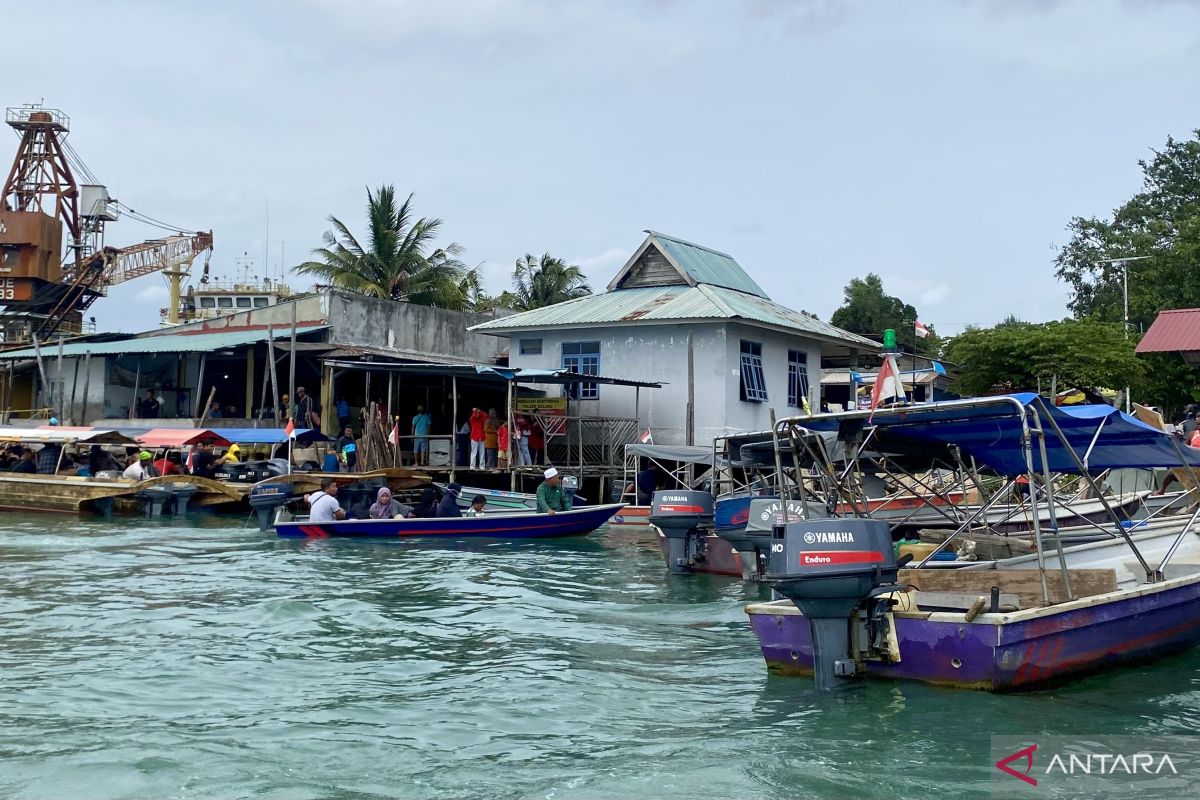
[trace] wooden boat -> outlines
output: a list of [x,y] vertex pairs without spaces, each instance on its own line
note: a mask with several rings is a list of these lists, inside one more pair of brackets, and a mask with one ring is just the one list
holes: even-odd
[[610,527],[618,528],[639,528],[644,529],[649,527],[650,506],[626,505],[610,522]]
[[[842,659],[842,675],[905,680],[992,691],[1021,691],[1061,683],[1083,674],[1154,658],[1200,644],[1200,541],[1192,515],[1182,516],[1111,529],[1112,538],[981,563],[928,563],[919,569],[901,569],[895,582],[902,590],[880,595],[890,587],[874,584],[873,595],[896,603],[889,610],[874,599],[871,640],[855,639],[861,606],[854,606],[846,623],[853,633],[848,652],[825,650],[822,674],[829,687],[829,656]],[[1109,407],[1052,408],[1034,394],[935,403],[918,409],[875,411],[876,435],[883,439],[935,446],[951,444],[1002,475],[1028,474],[1032,484],[1048,472],[1083,474],[1092,470],[1164,466],[1181,460],[1190,467],[1200,466],[1200,452],[1180,447],[1165,435]],[[784,537],[799,554],[781,548],[767,580],[796,599],[750,604],[745,608],[771,672],[808,675],[814,669],[813,624],[799,611],[806,585],[815,591],[822,587],[819,560],[805,557],[802,542],[813,542],[800,526],[820,527],[816,521],[791,523]],[[837,563],[877,563],[826,573],[827,578],[880,576],[882,555],[864,552],[849,533]],[[853,413],[795,420],[807,427],[839,424]],[[822,633],[837,629],[840,616],[823,619]]]
[[584,507],[554,514],[485,514],[473,517],[384,520],[350,520],[327,523],[310,523],[305,517],[287,521],[276,519],[275,528],[279,537],[320,539],[335,537],[410,538],[452,539],[475,538],[509,540],[519,540],[587,535],[604,524],[622,507],[618,504]]

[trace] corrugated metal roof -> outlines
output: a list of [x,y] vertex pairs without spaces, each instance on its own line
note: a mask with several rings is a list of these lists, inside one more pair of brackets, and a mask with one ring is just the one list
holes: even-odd
[[[81,356],[89,352],[95,356],[111,355],[192,352],[207,352],[266,341],[268,337],[266,329],[187,334],[181,333],[158,334],[115,341],[89,342],[77,342],[63,345],[63,356]],[[28,359],[37,357],[33,347],[19,350],[0,351],[0,359]],[[47,342],[41,348],[42,358],[56,358],[59,351],[56,342]],[[297,328],[297,334],[301,335],[324,329],[329,326],[307,326]],[[274,339],[290,338],[290,328],[276,329]]]
[[767,294],[743,269],[732,256],[700,245],[655,231],[649,230],[647,232],[674,263],[684,270],[696,283],[722,287],[752,294],[766,299]]
[[748,322],[780,327],[821,338],[850,342],[872,350],[880,348],[877,343],[777,304],[765,298],[711,285],[673,286],[624,289],[592,295],[472,326],[469,330],[491,333],[581,325],[618,324],[642,321],[684,321],[741,319]]
[[1200,309],[1172,309],[1161,311],[1136,347],[1136,353],[1190,351],[1200,351]]

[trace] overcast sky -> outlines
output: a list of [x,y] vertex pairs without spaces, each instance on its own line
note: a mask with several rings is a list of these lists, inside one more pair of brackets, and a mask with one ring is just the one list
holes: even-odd
[[[507,287],[514,258],[547,250],[582,266],[601,288],[651,228],[730,252],[778,302],[829,318],[848,279],[872,271],[944,334],[1015,315],[1038,321],[1065,316],[1066,291],[1053,277],[1052,259],[1072,215],[1105,214],[1139,188],[1138,157],[1200,125],[1200,3],[1189,0],[951,0],[895,3],[846,0],[573,2],[522,0],[290,0],[283,2],[150,3],[109,0],[91,3],[3,3],[4,28],[32,33],[6,37],[3,104],[43,101],[71,115],[70,140],[95,174],[129,207],[172,224],[215,231],[214,271],[233,277],[238,256],[249,252],[261,274],[266,240],[271,269],[297,264],[320,240],[330,213],[361,229],[366,187],[393,182],[401,193],[415,192],[418,213],[443,218],[445,239],[464,245],[468,264],[482,266],[491,292]],[[92,308],[103,329],[136,330],[154,326],[166,297],[164,280],[152,275],[117,288]],[[159,232],[125,219],[109,226],[108,244],[132,244]],[[0,153],[5,170],[17,141],[14,134]]]

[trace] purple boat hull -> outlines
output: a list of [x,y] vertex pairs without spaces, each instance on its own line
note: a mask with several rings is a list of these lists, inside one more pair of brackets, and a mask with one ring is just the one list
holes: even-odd
[[376,538],[479,538],[513,540],[577,536],[586,535],[604,524],[623,507],[620,503],[601,506],[586,507],[555,514],[487,514],[476,517],[459,517],[392,520],[351,520],[328,523],[292,522],[277,522],[275,526],[278,536],[288,538],[369,537]]
[[[1200,644],[1200,574],[1078,600],[1050,607],[1003,614],[983,614],[968,624],[962,613],[896,612],[894,616],[901,660],[894,663],[867,661],[864,669],[868,678],[912,680],[934,684],[992,691],[1018,691],[1046,687],[1076,676],[1132,662],[1144,661]],[[749,605],[746,609],[771,673],[812,675],[812,644],[808,621],[788,602]]]

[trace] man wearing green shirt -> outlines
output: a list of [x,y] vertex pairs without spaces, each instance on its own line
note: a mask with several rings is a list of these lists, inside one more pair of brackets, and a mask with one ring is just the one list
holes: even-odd
[[537,512],[542,513],[554,514],[559,511],[571,511],[572,504],[571,500],[561,488],[561,478],[558,472],[553,466],[544,471],[544,482],[538,487],[536,495],[537,501]]

